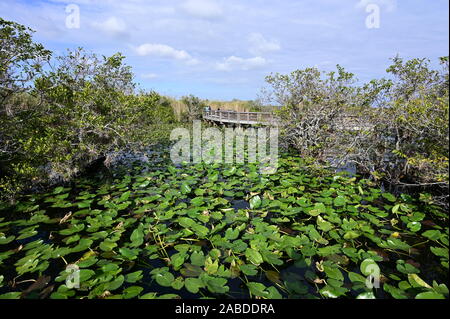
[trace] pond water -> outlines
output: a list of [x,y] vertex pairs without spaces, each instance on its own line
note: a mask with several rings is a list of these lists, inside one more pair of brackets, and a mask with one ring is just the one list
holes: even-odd
[[[243,165],[201,164],[175,167],[170,164],[168,154],[161,148],[140,156],[139,162],[134,155],[122,154],[111,163],[112,174],[103,171],[42,193],[23,196],[15,206],[0,205],[0,298],[332,298],[448,298],[448,214],[428,201],[403,194],[398,197],[384,192],[367,180],[330,170],[318,170],[306,166],[300,159],[285,155],[280,159],[277,174],[260,176],[257,165]],[[67,265],[76,265],[79,270],[79,288],[71,288],[67,279],[71,273],[66,271]],[[379,288],[367,286],[368,264],[379,269]]]

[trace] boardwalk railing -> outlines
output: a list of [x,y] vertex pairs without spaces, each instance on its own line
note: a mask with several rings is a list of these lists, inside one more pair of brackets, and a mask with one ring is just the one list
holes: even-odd
[[273,113],[269,112],[243,112],[220,110],[210,110],[203,112],[203,119],[223,123],[229,123],[236,124],[253,125],[258,124],[267,125],[272,124],[277,121],[277,120]]
[[[281,124],[279,118],[274,113],[268,112],[242,112],[222,110],[210,110],[203,112],[203,119],[223,124],[252,125],[277,125]],[[372,130],[374,126],[361,120],[358,116],[354,115],[345,114],[335,119],[333,125],[336,129],[341,130],[359,131],[360,130]]]

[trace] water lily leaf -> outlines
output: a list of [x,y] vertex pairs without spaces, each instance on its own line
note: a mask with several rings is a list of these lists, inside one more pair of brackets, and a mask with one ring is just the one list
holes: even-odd
[[412,287],[422,287],[431,289],[433,288],[429,285],[416,274],[408,274],[408,280]]
[[191,192],[191,188],[190,187],[187,183],[183,183],[181,186],[181,191],[183,194],[187,194]]
[[80,283],[84,282],[90,279],[95,273],[93,270],[87,269],[81,269],[79,273],[79,275]]
[[180,252],[171,256],[171,263],[175,270],[179,269],[183,264],[185,260],[186,256],[186,253],[184,252]]
[[440,247],[433,247],[433,246],[429,248],[431,249],[429,250],[433,251],[431,252],[437,256],[446,258],[447,260],[449,257],[449,249],[444,248]]
[[183,288],[184,284],[184,279],[180,276],[178,277],[172,282],[171,287],[177,290],[179,290]]
[[376,299],[375,294],[374,296],[373,292],[364,292],[360,294],[355,298],[360,299]]
[[184,284],[187,290],[190,292],[195,294],[198,293],[198,292],[200,288],[204,288],[205,286],[204,282],[201,279],[197,278],[186,278]]
[[20,299],[20,297],[22,293],[20,292],[7,292],[9,293],[5,293],[0,295],[0,299]]
[[334,200],[333,202],[334,206],[339,206],[337,207],[344,206],[346,204],[346,200],[344,196],[337,196]]
[[180,271],[183,276],[188,277],[196,277],[200,275],[203,271],[201,267],[194,265],[186,263],[185,263],[183,268]]
[[0,233],[0,245],[7,244],[11,242],[15,239],[15,236],[12,235],[7,237],[3,234]]
[[382,193],[382,196],[386,199],[391,202],[395,202],[397,200],[395,196],[390,193]]
[[82,231],[85,227],[85,225],[83,224],[75,224],[70,227],[66,229],[59,231],[59,234],[62,235],[66,236],[67,235],[71,235],[77,232],[78,232]]
[[136,249],[132,249],[124,247],[120,248],[119,249],[120,254],[126,258],[128,260],[133,260],[137,258],[139,251]]
[[261,205],[262,201],[260,197],[261,196],[255,195],[257,196],[252,197],[249,202],[251,210],[252,209],[258,209]]
[[323,268],[326,274],[329,278],[335,279],[341,281],[345,280],[344,279],[343,275],[339,268],[338,267],[328,266],[324,265]]
[[117,289],[122,286],[123,282],[124,282],[125,278],[123,275],[119,275],[117,278],[107,284],[106,288],[108,291],[112,291]]
[[263,258],[260,253],[256,250],[251,248],[247,248],[245,252],[245,255],[248,261],[255,265],[259,265],[259,264],[263,263]]
[[105,239],[99,246],[101,250],[106,251],[110,251],[116,247],[117,247],[117,243],[113,241],[110,239]]
[[271,282],[280,284],[283,282],[280,279],[280,274],[278,272],[269,270],[270,271],[266,271],[265,274],[268,280],[269,279]]
[[258,273],[257,269],[254,265],[244,264],[239,266],[240,270],[246,275],[249,276],[253,276],[257,274]]
[[358,282],[356,283],[360,282],[365,283],[366,279],[365,277],[361,275],[354,272],[350,272],[348,273],[349,279],[353,282]]
[[199,238],[202,238],[206,237],[209,233],[209,229],[206,227],[198,224],[194,224],[192,227],[192,229]]
[[358,238],[361,234],[359,232],[351,230],[352,231],[348,231],[344,234],[343,238],[349,240]]
[[317,222],[318,228],[322,230],[323,231],[327,232],[333,228],[333,225],[329,222],[324,220],[321,216],[317,216]]
[[121,203],[127,201],[131,194],[131,191],[129,191],[122,193],[122,194],[116,202],[119,203]]
[[282,265],[283,263],[283,262],[280,258],[279,260],[279,255],[267,250],[261,250],[261,252],[260,252],[262,256],[264,261],[268,262],[269,264],[276,265]]
[[159,273],[154,276],[155,279],[158,284],[164,287],[170,287],[175,278],[174,277],[172,273],[168,272],[163,272],[165,273]]
[[319,290],[320,294],[328,298],[337,298],[344,295],[348,291],[347,289],[342,287],[338,287],[326,285],[326,286]]
[[134,271],[136,272],[129,273],[125,275],[125,281],[129,283],[134,283],[142,279],[143,275],[142,272],[143,274],[142,270],[138,270],[140,271]]
[[441,236],[441,232],[438,230],[429,230],[422,233],[422,236],[429,238],[431,240],[435,241],[439,240]]
[[194,265],[202,267],[205,263],[205,259],[206,259],[202,251],[198,251],[200,252],[193,252],[190,258],[191,258],[191,263]]
[[420,273],[420,270],[409,263],[407,263],[402,260],[397,260],[396,269],[402,273],[407,274],[415,274]]
[[416,295],[415,299],[445,299],[445,296],[441,294],[431,291],[427,292],[423,292]]
[[219,267],[218,260],[216,260],[212,261],[211,257],[207,257],[205,261],[205,271],[209,274],[215,274],[217,271]]
[[266,288],[263,284],[256,282],[248,282],[247,285],[251,294],[255,296],[261,297],[265,297],[267,298],[269,294],[266,290]]
[[206,275],[201,277],[206,286],[210,292],[219,294],[223,294],[229,291],[229,287],[225,284],[227,284],[227,279],[223,278],[219,278]]
[[142,224],[140,224],[140,227],[136,228],[132,233],[130,237],[131,242],[132,241],[130,245],[132,247],[138,247],[142,245],[144,241],[144,236]]
[[190,218],[186,217],[181,217],[178,219],[178,223],[183,227],[187,228],[191,228],[195,223],[195,221]]
[[204,198],[202,197],[196,197],[191,200],[191,204],[195,206],[196,207],[197,207],[201,206],[204,202]]
[[407,225],[407,226],[412,232],[416,232],[420,230],[421,228],[421,223],[419,222],[412,221],[414,222],[409,222]]
[[132,286],[125,289],[124,290],[122,294],[122,297],[125,299],[130,299],[135,297],[139,295],[143,290],[143,288],[138,286]]
[[239,231],[238,229],[228,228],[225,233],[225,237],[226,239],[231,241],[237,239],[239,235]]

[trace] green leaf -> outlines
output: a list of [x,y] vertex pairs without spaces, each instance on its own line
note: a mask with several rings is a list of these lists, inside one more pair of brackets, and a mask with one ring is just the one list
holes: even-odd
[[199,289],[205,287],[205,285],[202,280],[201,280],[198,278],[186,278],[184,284],[187,290],[190,292],[195,294],[198,293]]
[[172,273],[168,272],[163,272],[165,273],[159,273],[155,275],[155,279],[158,284],[164,287],[170,287],[175,278],[174,277]]
[[260,207],[262,202],[260,196],[256,195],[257,196],[252,197],[249,202],[251,210],[252,209],[258,209]]
[[423,292],[416,295],[415,299],[445,299],[445,296],[441,294],[431,291],[427,292]]
[[183,183],[181,186],[181,191],[183,194],[187,194],[191,192],[191,188],[190,187],[187,183]]
[[199,251],[201,252],[193,252],[191,256],[191,262],[193,265],[200,266],[200,267],[204,266],[205,262],[205,257],[203,253],[203,252]]
[[441,236],[441,232],[438,230],[429,230],[422,233],[422,236],[429,238],[431,240],[435,241],[439,240]]
[[259,265],[259,264],[263,263],[263,259],[260,253],[256,250],[251,248],[247,248],[245,252],[245,255],[248,261],[255,265]]
[[346,204],[346,200],[345,197],[341,196],[337,196],[334,200],[333,202],[334,206],[339,206],[337,207],[344,206]]
[[125,275],[125,281],[129,283],[134,283],[142,279],[143,277],[142,273],[144,272],[141,270],[137,271],[134,272],[130,273],[129,273]]
[[260,297],[268,297],[269,294],[266,290],[265,292],[266,288],[263,284],[255,282],[248,282],[247,285],[251,294]]
[[143,288],[138,286],[132,286],[127,288],[123,291],[122,295],[124,299],[130,299],[135,297],[139,295],[143,290]]
[[326,274],[329,278],[335,279],[341,281],[345,280],[344,279],[343,275],[339,268],[336,266],[337,267],[328,266],[324,265],[323,268]]
[[358,299],[376,299],[374,294],[372,293],[374,292],[364,292],[360,294],[355,298]]
[[7,292],[9,293],[5,293],[0,295],[0,299],[20,299],[20,297],[22,293],[20,292]]

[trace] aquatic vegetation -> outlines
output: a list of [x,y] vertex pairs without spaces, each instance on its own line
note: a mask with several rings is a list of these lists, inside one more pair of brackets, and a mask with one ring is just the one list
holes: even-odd
[[[59,186],[47,193],[24,196],[14,207],[0,206],[0,298],[223,298],[448,298],[448,213],[423,199],[403,194],[397,196],[382,191],[368,180],[330,171],[309,168],[298,158],[282,156],[277,174],[260,176],[257,165],[198,164],[175,167],[164,161],[157,163],[137,163],[109,181],[85,177],[74,182],[75,187]],[[69,288],[66,281],[70,273],[66,269],[67,265],[76,265],[79,270],[79,288]],[[372,269],[379,269],[379,289],[367,282]]]

